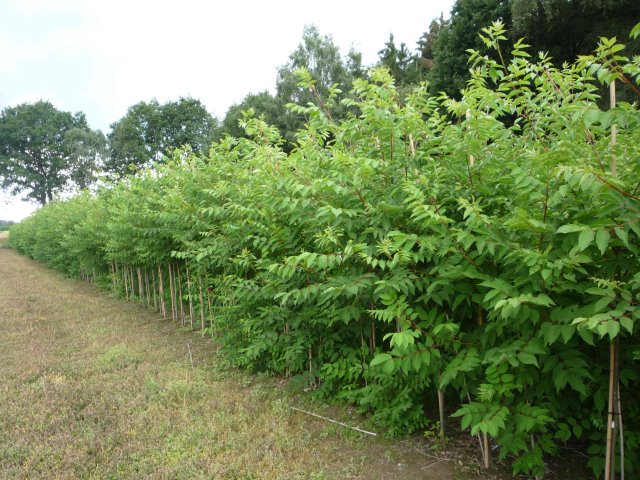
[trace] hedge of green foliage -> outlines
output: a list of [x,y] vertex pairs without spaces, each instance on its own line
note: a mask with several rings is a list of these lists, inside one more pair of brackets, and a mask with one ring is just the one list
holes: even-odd
[[[596,81],[618,79],[635,84],[640,72],[640,62],[624,59],[614,41],[605,41],[596,54],[558,70],[543,56],[532,62],[523,45],[516,45],[508,65],[472,52],[473,76],[461,101],[431,97],[421,88],[400,99],[387,72],[373,69],[368,80],[356,80],[348,105],[360,113],[336,125],[322,106],[291,106],[310,120],[292,153],[284,154],[277,130],[247,115],[244,125],[251,139],[226,138],[213,146],[207,158],[197,158],[186,149],[176,151],[168,164],[140,173],[98,193],[49,204],[11,230],[11,244],[20,251],[72,275],[84,276],[126,295],[157,305],[166,314],[219,337],[232,363],[257,370],[289,375],[320,394],[357,404],[394,435],[426,427],[425,408],[437,411],[437,391],[444,393],[446,409],[474,434],[487,434],[516,472],[543,473],[543,454],[556,454],[573,439],[589,444],[590,464],[596,474],[603,470],[611,343],[618,345],[627,473],[640,461],[639,339],[640,297],[640,111],[627,103],[603,112],[596,104]],[[497,48],[502,33],[499,24],[485,31],[487,45]],[[617,144],[611,144],[612,124],[617,125]],[[300,82],[313,88],[304,73]]]

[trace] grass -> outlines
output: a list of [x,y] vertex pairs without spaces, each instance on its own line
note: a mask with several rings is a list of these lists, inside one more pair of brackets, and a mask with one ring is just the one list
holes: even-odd
[[[109,297],[86,283],[70,280],[7,249],[0,249],[0,384],[0,478],[165,479],[307,479],[372,478],[435,479],[476,478],[475,473],[464,473],[477,461],[470,457],[440,457],[419,441],[395,442],[381,438],[368,437],[289,409],[295,400],[282,387],[283,382],[223,369],[210,340],[182,330],[142,306]],[[301,406],[349,422],[359,422],[347,409],[315,405]]]

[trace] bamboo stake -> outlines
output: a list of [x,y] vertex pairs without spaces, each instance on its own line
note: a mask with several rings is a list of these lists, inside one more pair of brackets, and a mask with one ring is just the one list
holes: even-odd
[[607,429],[606,461],[605,466],[605,480],[615,480],[615,446],[617,429],[616,406],[616,398],[615,391],[617,386],[616,363],[617,352],[616,351],[617,337],[616,341],[612,342],[610,348],[610,365],[609,388],[608,408]]
[[168,266],[169,272],[169,276],[170,296],[171,304],[172,320],[177,320],[177,316],[176,312],[177,310],[175,304],[175,282],[174,277],[173,266],[170,262]]
[[[620,479],[625,480],[624,454],[624,436],[623,431],[622,412],[621,408],[620,387],[620,383],[618,380],[617,389],[617,409],[619,417],[618,418],[620,449]],[[618,352],[619,355],[619,349]]]
[[[610,83],[610,107],[615,109],[616,105],[616,91],[615,80]],[[617,161],[615,155],[612,155],[610,167],[611,175],[616,178],[617,175]],[[614,146],[617,144],[617,125],[613,124],[611,127],[611,145]]]
[[131,298],[134,299],[135,299],[135,287],[134,282],[133,267],[130,266],[129,269],[129,278],[130,282]]
[[[614,341],[610,343],[610,367],[608,408],[607,425],[607,437],[605,471],[605,480],[614,480],[616,467],[616,441],[618,432],[621,436],[621,448],[623,448],[624,441],[620,427],[621,421],[621,404],[619,395],[620,345],[619,337],[617,336]],[[616,99],[615,80],[610,83],[610,107],[615,109],[616,103]],[[612,155],[610,167],[612,177],[617,176],[617,163],[615,155]],[[612,124],[611,131],[611,143],[612,147],[616,145],[617,141],[617,126]],[[624,452],[621,450],[621,463],[623,463],[624,456]],[[623,465],[621,465],[621,472],[623,469]]]
[[153,305],[155,310],[159,309],[158,308],[157,297],[157,284],[155,268],[151,270],[152,274],[152,281],[153,301]]
[[190,277],[190,272],[187,264],[186,268],[187,282],[188,301],[189,309],[190,326],[193,330],[194,318],[194,310],[192,296],[191,282]]
[[123,266],[122,273],[123,281],[125,288],[125,297],[128,301],[129,299],[129,291],[127,275],[127,267],[125,266]]
[[439,431],[440,440],[443,441],[445,440],[445,425],[444,402],[444,394],[442,390],[438,389],[437,393],[438,399],[439,412],[440,424],[440,433]]
[[[487,469],[491,467],[491,452],[489,446],[489,442],[488,437],[486,432],[482,432],[482,444],[481,451],[483,455],[483,463],[485,468]],[[480,326],[484,324],[484,315],[483,310],[481,305],[478,305],[477,310],[477,322]],[[470,159],[472,165],[472,156]]]
[[204,301],[203,297],[202,278],[198,275],[199,293],[200,310],[201,324],[201,332],[204,333],[205,325]]
[[150,307],[151,303],[150,285],[148,271],[145,270],[144,277],[146,290],[146,294],[147,306]]
[[[212,307],[211,297],[207,291],[206,297],[207,299],[208,312],[210,324],[212,331],[212,337],[216,335],[217,333],[214,316],[213,312]],[[209,285],[209,281],[207,279],[207,285]]]
[[162,271],[160,264],[158,264],[159,287],[160,303],[161,312],[164,319],[165,318],[167,317],[166,312],[166,306],[164,292],[164,281]]
[[177,290],[179,293],[178,297],[180,310],[180,318],[181,326],[185,326],[185,317],[183,301],[183,296],[181,278],[179,264],[176,264],[177,280]]
[[[468,158],[469,167],[473,167],[474,165],[475,159],[473,155],[469,155]],[[470,109],[467,109],[466,112],[466,119],[469,120],[471,119],[471,113]]]
[[136,267],[136,270],[138,282],[138,297],[141,301],[144,297],[144,290],[142,278],[142,273],[140,267]]

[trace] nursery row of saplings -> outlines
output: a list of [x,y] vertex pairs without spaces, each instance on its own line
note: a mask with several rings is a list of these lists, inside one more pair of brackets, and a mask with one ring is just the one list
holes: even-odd
[[[486,57],[471,56],[476,69],[461,101],[431,97],[421,88],[401,100],[387,72],[372,70],[370,80],[357,80],[345,102],[354,115],[336,125],[321,106],[294,107],[310,119],[290,154],[282,150],[278,131],[248,116],[244,123],[249,139],[226,138],[213,146],[208,157],[198,158],[180,149],[165,164],[128,178],[116,185],[47,206],[11,230],[11,242],[17,249],[70,274],[84,276],[128,298],[136,298],[182,324],[218,335],[230,360],[240,366],[287,375],[319,394],[355,403],[394,434],[426,427],[431,420],[424,408],[439,410],[442,430],[452,411],[478,440],[486,464],[493,457],[491,443],[497,444],[500,460],[511,459],[514,471],[542,475],[545,455],[559,453],[568,441],[587,442],[593,471],[603,470],[614,446],[607,438],[607,411],[624,412],[624,432],[611,432],[630,472],[640,444],[640,404],[632,392],[639,387],[638,358],[640,200],[634,190],[640,180],[640,114],[631,104],[604,113],[597,105],[593,79],[584,63],[556,69],[546,60],[531,63],[517,45],[512,62],[503,66]],[[617,124],[615,145],[611,141],[611,124]]]

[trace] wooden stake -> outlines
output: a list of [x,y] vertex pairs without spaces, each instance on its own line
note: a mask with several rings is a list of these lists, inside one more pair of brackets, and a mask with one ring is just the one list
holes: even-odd
[[136,267],[136,270],[138,282],[138,297],[141,301],[144,297],[144,290],[142,278],[142,273],[140,267]]
[[176,264],[177,282],[177,299],[179,304],[180,310],[180,318],[181,326],[185,326],[185,317],[183,301],[183,296],[181,278],[179,264]]
[[122,270],[122,275],[123,281],[125,288],[125,297],[128,301],[129,297],[129,291],[127,275],[127,269],[125,265]]
[[173,265],[169,262],[168,268],[169,272],[169,276],[170,296],[171,304],[172,320],[177,320],[177,309],[175,305],[175,282],[173,269]]
[[152,281],[153,301],[153,305],[155,310],[159,309],[158,308],[157,297],[157,285],[155,269],[151,269],[152,275]]
[[606,462],[605,465],[605,480],[615,480],[615,448],[617,428],[616,403],[617,376],[616,367],[617,348],[618,338],[610,344],[610,366],[609,389],[608,407],[607,428]]
[[[618,335],[610,345],[610,367],[608,408],[607,425],[607,436],[605,470],[605,480],[615,480],[616,461],[616,442],[618,433],[622,436],[622,430],[620,429],[621,419],[621,403],[619,398],[620,342]],[[615,80],[610,83],[610,107],[615,109],[616,101]],[[616,125],[612,125],[611,134],[611,145],[615,146],[617,142],[617,129]],[[617,165],[615,156],[612,154],[611,165],[611,174],[614,178],[617,174]],[[624,454],[621,450],[621,462],[623,464]],[[623,448],[624,440],[622,437],[621,442],[621,448]]]
[[134,278],[133,271],[133,267],[129,267],[129,274],[130,284],[131,298],[134,299],[135,297]]
[[193,330],[194,318],[194,311],[191,286],[190,273],[188,265],[186,266],[187,284],[188,300],[189,310],[190,326]]
[[148,271],[145,270],[144,277],[146,293],[147,306],[150,307],[151,303],[150,285]]
[[204,301],[203,297],[202,278],[199,275],[198,279],[199,291],[200,315],[201,319],[201,332],[204,333],[205,325]]
[[[616,91],[615,80],[610,83],[610,107],[615,109],[616,105]],[[611,175],[616,178],[617,175],[617,161],[615,155],[612,155],[610,167]],[[615,146],[617,142],[617,125],[613,124],[611,127],[611,145]]]
[[438,389],[437,393],[438,397],[439,414],[440,422],[440,433],[439,431],[440,440],[443,441],[445,440],[445,425],[444,402],[444,395],[442,390]]
[[158,264],[159,287],[160,303],[161,312],[164,319],[165,318],[167,317],[166,311],[166,307],[164,291],[164,284],[163,273],[160,264]]

